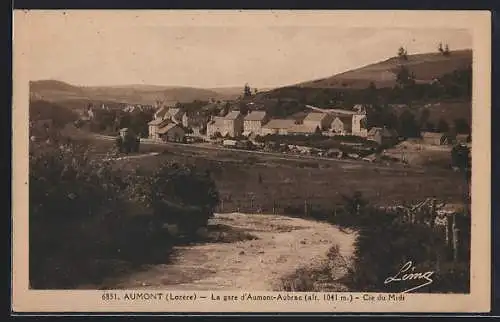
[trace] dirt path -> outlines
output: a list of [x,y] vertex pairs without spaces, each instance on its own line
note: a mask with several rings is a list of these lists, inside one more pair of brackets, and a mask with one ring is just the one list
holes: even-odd
[[230,226],[231,228],[245,231],[259,239],[240,241],[229,243],[210,243],[197,245],[178,247],[173,263],[166,265],[155,265],[145,271],[133,274],[112,283],[114,288],[140,289],[145,288],[149,289],[204,290],[230,290],[247,289],[269,291],[275,289],[279,278],[292,273],[299,267],[318,266],[332,246],[338,245],[341,254],[347,258],[352,257],[355,235],[341,232],[338,228],[328,224],[300,219],[274,215],[217,214],[211,224]]

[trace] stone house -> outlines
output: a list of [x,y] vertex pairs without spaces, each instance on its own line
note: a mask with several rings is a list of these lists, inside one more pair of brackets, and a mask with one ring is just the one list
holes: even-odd
[[380,145],[390,145],[396,142],[398,137],[396,131],[394,130],[389,129],[385,127],[382,128],[378,127],[373,127],[368,131],[367,135],[367,139],[371,141],[377,142]]
[[352,130],[353,116],[351,115],[339,115],[341,116],[336,116],[331,125],[331,132],[336,133],[334,134],[344,135],[351,134]]
[[158,132],[159,137],[164,141],[171,142],[184,142],[185,140],[185,136],[186,134],[184,128],[178,124],[174,123],[169,123],[159,129]]
[[329,113],[313,112],[311,112],[304,118],[303,123],[305,129],[315,129],[318,127],[322,130],[327,129],[330,127],[331,123],[333,120],[333,115]]
[[252,111],[244,117],[243,132],[243,136],[248,136],[252,134],[258,135],[262,135],[262,126],[267,123],[269,119],[265,111]]
[[214,136],[217,133],[224,137],[228,136],[231,137],[237,137],[243,134],[243,123],[244,118],[240,111],[230,111],[227,115],[222,117],[220,116],[213,117],[207,124],[207,136],[210,137]]
[[289,134],[289,130],[295,125],[295,120],[291,119],[270,119],[266,124],[262,126],[262,135],[271,135],[276,134],[281,135],[285,135]]
[[423,143],[431,145],[444,145],[448,144],[448,138],[444,133],[438,132],[421,132],[421,135]]
[[158,118],[153,120],[148,123],[148,128],[149,138],[155,140],[160,140],[159,130],[169,124],[174,123],[169,119]]

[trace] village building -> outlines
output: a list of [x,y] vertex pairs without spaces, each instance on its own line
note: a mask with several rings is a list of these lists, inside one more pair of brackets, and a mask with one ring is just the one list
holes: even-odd
[[167,125],[172,123],[171,119],[166,119],[158,118],[153,120],[148,123],[148,128],[149,138],[155,140],[161,140],[159,130]]
[[295,125],[295,120],[291,119],[270,119],[266,124],[262,126],[262,135],[271,135],[275,134],[282,135],[287,135],[289,134],[289,130]]
[[367,138],[368,140],[376,142],[380,145],[387,146],[385,145],[390,145],[396,142],[398,137],[396,131],[385,127],[381,128],[382,127],[374,127],[369,130],[367,134]]
[[331,125],[331,132],[332,132],[339,135],[346,135],[351,134],[352,130],[353,116],[347,115],[342,115],[340,116],[336,116]]
[[320,134],[322,133],[321,129],[319,125],[307,124],[295,124],[288,129],[288,134],[295,135],[307,135],[307,136],[315,134]]
[[199,111],[195,111],[197,112],[187,112],[182,115],[182,126],[193,129],[196,128],[201,128],[205,126],[208,121],[208,117],[203,113]]
[[266,112],[264,111],[252,111],[244,117],[244,126],[243,134],[244,136],[248,136],[252,134],[258,135],[262,135],[262,126],[266,123],[268,122],[268,117]]
[[182,120],[183,116],[185,113],[182,108],[168,107],[160,107],[154,114],[154,119],[168,119],[175,123],[180,124],[182,124]]
[[438,146],[439,145],[447,145],[448,143],[448,137],[446,134],[439,132],[421,132],[421,134],[422,140],[424,144],[434,145]]
[[229,131],[226,130],[224,126],[224,117],[222,116],[213,116],[209,122],[207,124],[207,134],[206,132],[207,137],[214,137],[217,133],[224,137],[228,135]]
[[217,133],[224,137],[237,137],[243,134],[243,120],[244,118],[240,111],[230,111],[226,116],[222,117],[212,117],[211,121],[207,125],[207,136],[210,137],[214,136]]
[[[346,110],[340,109],[330,109],[328,113],[332,114],[335,118],[339,118],[334,127],[332,124],[332,132],[336,133],[339,129],[341,134],[348,135],[353,135],[363,137],[367,137],[368,133],[367,124],[367,118],[366,111],[363,105],[358,104],[353,107],[353,111]],[[346,125],[347,121],[351,123],[350,125]]]
[[94,120],[96,112],[95,114],[94,109],[90,104],[88,107],[83,109],[79,111],[80,120],[85,121],[89,121]]
[[367,137],[368,135],[368,130],[367,117],[365,112],[361,112],[353,115],[352,118],[351,134],[357,136],[363,137]]
[[164,119],[166,114],[167,114],[168,108],[166,107],[161,107],[157,109],[154,114],[154,119],[159,119],[163,120]]
[[181,108],[169,108],[164,116],[167,117],[175,123],[178,124],[182,124],[182,118],[185,113]]
[[161,140],[169,142],[184,142],[185,140],[185,136],[186,134],[184,128],[178,124],[174,123],[169,123],[159,129],[157,133]]
[[319,126],[320,130],[327,129],[330,127],[331,123],[333,120],[333,115],[329,113],[314,112],[310,112],[312,113],[307,114],[302,123],[304,129],[313,129],[315,130]]

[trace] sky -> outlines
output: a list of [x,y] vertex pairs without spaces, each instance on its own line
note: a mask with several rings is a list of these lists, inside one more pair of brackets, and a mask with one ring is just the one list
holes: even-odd
[[439,42],[448,43],[451,50],[472,48],[472,37],[467,29],[436,27],[387,26],[373,23],[364,25],[299,23],[267,23],[265,19],[252,23],[238,23],[238,19],[227,19],[228,23],[215,19],[191,23],[168,23],[168,15],[147,19],[147,16],[115,15],[113,19],[103,14],[88,15],[71,12],[54,14],[32,14],[27,21],[29,33],[29,74],[31,80],[56,79],[76,85],[96,86],[138,84],[199,87],[209,88],[242,86],[245,82],[256,88],[268,88],[287,85],[325,77],[395,56],[398,48],[403,45],[410,54],[436,51]]

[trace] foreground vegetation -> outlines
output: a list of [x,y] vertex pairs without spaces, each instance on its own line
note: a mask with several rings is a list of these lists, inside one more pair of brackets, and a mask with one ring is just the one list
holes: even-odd
[[[94,284],[111,274],[117,274],[125,268],[133,268],[139,265],[158,262],[166,263],[173,245],[179,242],[178,234],[184,240],[195,240],[197,229],[205,227],[218,201],[218,194],[209,172],[200,173],[196,168],[169,162],[165,162],[158,168],[153,177],[141,175],[139,167],[135,173],[126,173],[108,163],[90,159],[86,146],[69,141],[58,145],[45,145],[31,146],[30,161],[30,287],[40,289],[60,289],[73,288],[83,284]],[[165,228],[165,224],[176,227],[179,234]]]
[[[405,221],[401,213],[372,206],[359,192],[345,198],[344,207],[334,213],[328,212],[313,212],[309,214],[319,220],[323,220],[358,233],[355,256],[351,263],[341,256],[338,249],[332,249],[324,265],[313,269],[301,268],[291,275],[283,278],[281,289],[289,291],[339,291],[398,292],[423,284],[425,280],[409,280],[403,285],[399,283],[386,283],[387,278],[396,276],[410,260],[415,269],[406,273],[433,272],[431,276],[432,282],[414,292],[435,293],[468,293],[470,288],[470,214],[465,210],[457,215],[457,224],[460,229],[459,239],[460,245],[454,254],[449,248],[442,229],[430,223]],[[345,275],[340,279],[335,279],[333,270],[345,270]],[[326,284],[329,288],[325,289],[321,288]],[[317,281],[325,281],[320,285]]]

